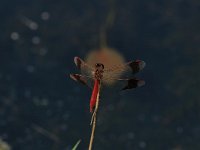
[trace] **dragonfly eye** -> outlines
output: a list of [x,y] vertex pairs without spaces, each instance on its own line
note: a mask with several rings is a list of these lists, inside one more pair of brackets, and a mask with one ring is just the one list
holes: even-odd
[[95,65],[96,67],[100,67],[102,65],[100,63],[96,63]]
[[104,65],[100,63],[97,63],[96,62],[95,67],[100,68],[98,67],[102,67],[102,69],[104,69]]

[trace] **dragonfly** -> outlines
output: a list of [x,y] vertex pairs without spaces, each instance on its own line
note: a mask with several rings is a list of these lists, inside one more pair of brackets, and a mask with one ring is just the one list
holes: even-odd
[[[118,81],[119,82],[123,82],[123,87],[121,88],[122,92],[124,90],[132,89],[143,86],[145,83],[145,81],[133,76],[135,74],[142,70],[145,66],[146,65],[144,61],[140,60],[136,60],[132,61],[119,65],[117,65],[113,64],[112,67],[108,67],[102,62],[96,62],[92,67],[91,65],[86,63],[85,61],[78,57],[74,57],[74,62],[78,69],[81,70],[81,74],[70,74],[71,79],[75,80],[75,81],[87,86],[92,89],[92,94],[90,100],[90,112],[92,113],[94,110],[97,98],[98,93],[100,89],[101,84],[104,85],[110,85]],[[127,73],[130,74],[131,72],[132,76],[130,77],[120,77]]]

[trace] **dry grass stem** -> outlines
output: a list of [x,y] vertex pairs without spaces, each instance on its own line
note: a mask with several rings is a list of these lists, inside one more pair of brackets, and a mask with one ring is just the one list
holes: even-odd
[[94,138],[96,125],[97,113],[99,105],[100,94],[101,84],[100,84],[98,92],[97,97],[96,103],[94,111],[92,115],[91,122],[90,124],[92,125],[92,129],[91,134],[89,146],[88,150],[92,150],[92,149]]

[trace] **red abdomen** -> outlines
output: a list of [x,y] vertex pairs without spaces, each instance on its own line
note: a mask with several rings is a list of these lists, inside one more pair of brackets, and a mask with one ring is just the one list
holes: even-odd
[[97,95],[99,91],[99,80],[95,79],[95,81],[92,94],[90,101],[90,112],[92,113],[96,103],[97,97]]

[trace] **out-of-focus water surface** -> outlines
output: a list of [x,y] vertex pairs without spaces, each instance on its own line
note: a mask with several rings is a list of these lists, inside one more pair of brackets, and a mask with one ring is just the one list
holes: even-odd
[[94,146],[94,150],[162,150],[200,150],[200,96],[199,92],[200,86],[200,44],[200,1],[194,0],[175,0],[163,1],[155,0],[151,1],[129,0],[120,1],[116,0],[89,1],[77,0],[48,0],[23,0],[19,1],[13,0],[1,0],[0,5],[0,96],[0,139],[9,144],[13,150],[69,150],[79,139],[83,139],[78,149],[87,149],[90,135],[90,124],[89,102],[91,91],[85,87],[76,83],[69,78],[69,73],[78,71],[73,62],[73,56],[79,56],[83,59],[90,50],[99,48],[99,37],[102,27],[107,25],[106,19],[109,13],[111,22],[107,31],[107,43],[109,47],[117,49],[127,60],[141,59],[148,63],[146,67],[138,76],[146,80],[146,85],[141,88],[121,93],[115,92],[105,92],[100,104],[100,108],[97,129]]

